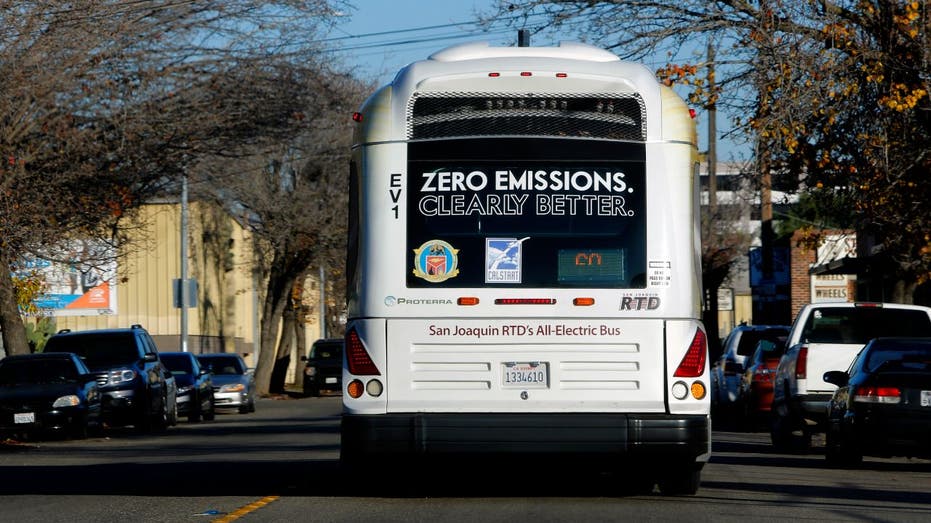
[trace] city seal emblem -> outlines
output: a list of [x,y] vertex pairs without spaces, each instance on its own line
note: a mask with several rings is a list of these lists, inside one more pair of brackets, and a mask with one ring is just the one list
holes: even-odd
[[449,243],[441,240],[431,240],[422,244],[418,249],[414,249],[414,265],[413,274],[417,277],[433,283],[441,282],[458,275],[458,249],[454,249]]

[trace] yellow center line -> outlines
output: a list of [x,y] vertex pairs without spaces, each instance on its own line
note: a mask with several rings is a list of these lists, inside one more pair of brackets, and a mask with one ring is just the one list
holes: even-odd
[[270,503],[277,500],[281,496],[267,496],[249,504],[244,506],[222,517],[212,520],[212,523],[224,523],[231,522],[238,519],[243,516],[261,508]]

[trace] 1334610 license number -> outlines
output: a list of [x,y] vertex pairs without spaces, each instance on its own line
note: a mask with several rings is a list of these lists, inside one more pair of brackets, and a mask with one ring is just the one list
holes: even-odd
[[548,364],[545,362],[508,362],[503,364],[502,373],[502,387],[507,388],[548,388]]

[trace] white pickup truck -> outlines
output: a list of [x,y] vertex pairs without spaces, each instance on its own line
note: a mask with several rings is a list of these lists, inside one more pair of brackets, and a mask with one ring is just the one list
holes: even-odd
[[827,408],[836,386],[823,380],[824,372],[835,370],[846,371],[855,357],[868,341],[877,337],[931,337],[931,307],[885,303],[820,303],[806,305],[799,313],[792,326],[786,343],[787,350],[780,362],[775,375],[771,435],[773,445],[780,450],[806,451],[811,447],[811,434],[823,431],[827,415]]

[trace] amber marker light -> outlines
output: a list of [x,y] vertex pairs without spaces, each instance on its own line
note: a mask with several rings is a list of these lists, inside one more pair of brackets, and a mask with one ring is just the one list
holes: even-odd
[[350,397],[355,399],[360,398],[364,391],[364,386],[361,380],[355,379],[350,382],[347,386],[347,392]]
[[588,297],[578,297],[573,299],[573,305],[578,306],[592,306],[595,302],[594,298]]
[[461,306],[473,306],[479,304],[479,297],[459,297],[457,300],[457,304]]
[[697,381],[691,384],[691,393],[694,398],[700,400],[704,398],[706,394],[706,389],[703,383],[699,381]]

